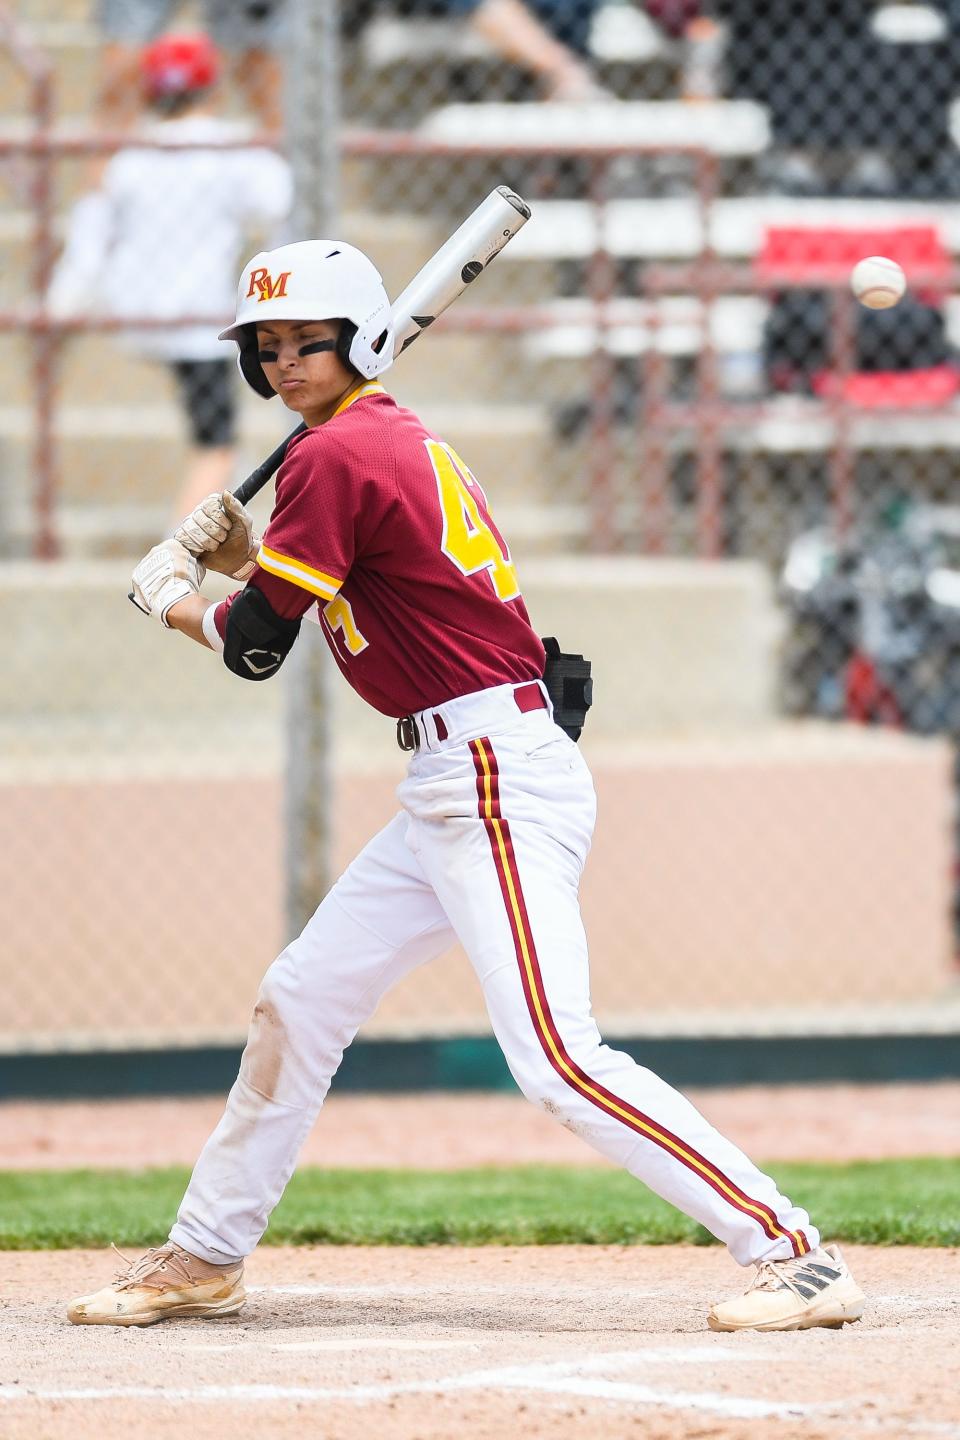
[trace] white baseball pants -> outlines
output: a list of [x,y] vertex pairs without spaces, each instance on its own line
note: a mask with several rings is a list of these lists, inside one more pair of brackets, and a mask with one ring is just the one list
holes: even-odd
[[592,836],[596,800],[587,764],[544,707],[522,713],[511,685],[468,695],[417,717],[422,742],[397,793],[403,810],[366,846],[322,902],[300,936],[285,949],[264,977],[239,1073],[222,1118],[199,1157],[170,1239],[213,1264],[240,1259],[254,1249],[292,1173],[345,1049],[391,985],[459,940],[477,972],[497,1040],[522,1093],[722,1240],[740,1264],[804,1254],[820,1242],[807,1216],[665,1081],[602,1042],[590,1005],[587,945],[579,911],[578,884]]

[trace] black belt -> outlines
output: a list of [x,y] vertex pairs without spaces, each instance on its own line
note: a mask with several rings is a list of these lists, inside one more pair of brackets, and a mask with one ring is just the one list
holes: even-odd
[[414,751],[420,749],[420,738],[419,729],[412,714],[398,718],[397,723],[397,741],[399,748],[403,751]]
[[[524,714],[539,709],[547,709],[547,702],[544,696],[539,682],[531,681],[514,689],[513,696],[518,709]],[[422,744],[420,730],[413,715],[407,715],[397,719],[397,744],[402,751],[418,751]],[[433,712],[433,720],[439,739],[443,740],[447,738],[447,728],[442,716],[437,712]]]

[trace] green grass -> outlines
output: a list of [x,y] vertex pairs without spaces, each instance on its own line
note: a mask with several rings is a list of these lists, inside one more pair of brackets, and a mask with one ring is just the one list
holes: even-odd
[[[266,1240],[274,1244],[612,1244],[712,1243],[709,1235],[622,1172],[610,1169],[520,1166],[450,1172],[305,1170],[295,1176],[273,1218]],[[134,1249],[165,1239],[188,1177],[187,1169],[172,1168],[138,1171],[63,1171],[7,1172],[0,1175],[0,1249],[20,1250],[117,1245]],[[780,1187],[811,1213],[826,1237],[850,1242],[960,1246],[960,1160],[927,1158],[842,1165],[796,1164],[771,1166]]]

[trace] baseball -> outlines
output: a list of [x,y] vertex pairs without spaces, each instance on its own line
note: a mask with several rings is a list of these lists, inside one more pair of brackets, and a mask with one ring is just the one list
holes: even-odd
[[892,259],[880,256],[872,256],[858,261],[851,274],[851,289],[860,303],[872,309],[885,309],[896,305],[906,291],[906,278],[902,267]]

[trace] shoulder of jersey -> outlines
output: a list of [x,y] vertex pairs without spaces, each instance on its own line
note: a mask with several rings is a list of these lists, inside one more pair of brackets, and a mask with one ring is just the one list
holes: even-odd
[[321,426],[314,427],[297,436],[289,446],[288,456],[296,452],[299,459],[312,460],[339,453],[346,457],[362,455],[373,434],[379,435],[389,427],[389,417],[396,413],[395,406],[385,407],[361,402],[351,406]]

